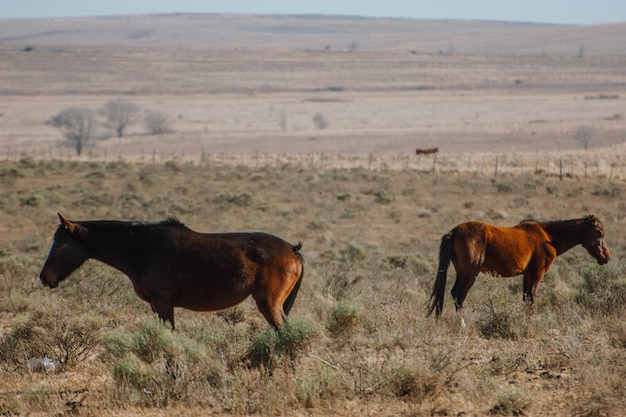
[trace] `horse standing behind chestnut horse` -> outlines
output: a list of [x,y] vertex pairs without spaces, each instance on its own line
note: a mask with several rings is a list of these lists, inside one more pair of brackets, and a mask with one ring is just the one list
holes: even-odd
[[440,247],[438,273],[429,302],[428,315],[435,311],[436,316],[440,316],[443,310],[447,271],[451,261],[456,269],[456,280],[451,292],[457,310],[461,309],[468,292],[474,283],[478,274],[484,272],[504,277],[510,277],[523,274],[523,299],[532,303],[541,280],[557,256],[580,244],[602,265],[609,261],[610,253],[606,243],[604,229],[597,217],[591,215],[578,219],[545,222],[524,221],[513,227],[501,227],[479,222],[471,222],[460,224],[443,236]]
[[283,325],[297,295],[303,276],[303,260],[300,252],[301,242],[294,246],[275,236],[261,232],[210,234],[194,232],[175,219],[154,223],[110,221],[70,221],[59,214],[60,224],[54,236],[51,249],[39,276],[44,286],[54,288],[89,258],[94,258],[119,270],[129,277],[138,296],[149,304],[162,320],[169,321],[174,329],[174,306],[199,311],[218,311],[237,305],[251,295],[266,320],[277,329]]
[[437,147],[433,148],[417,148],[416,150],[416,154],[419,155],[425,155],[434,154],[438,153],[439,149],[440,148]]

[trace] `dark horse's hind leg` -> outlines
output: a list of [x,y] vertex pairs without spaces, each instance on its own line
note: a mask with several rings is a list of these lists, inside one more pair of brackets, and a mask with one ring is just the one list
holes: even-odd
[[457,311],[461,309],[464,301],[469,291],[475,282],[477,274],[473,274],[457,274],[456,280],[454,285],[451,291],[451,294],[455,302],[455,306]]
[[282,304],[279,300],[271,299],[265,294],[262,295],[258,294],[253,294],[252,296],[256,303],[259,310],[268,322],[277,330],[281,328],[286,322],[286,316],[282,308]]

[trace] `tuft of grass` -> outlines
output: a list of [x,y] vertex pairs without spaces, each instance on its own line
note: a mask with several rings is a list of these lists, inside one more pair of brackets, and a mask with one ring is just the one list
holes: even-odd
[[319,333],[319,328],[315,323],[307,319],[301,318],[296,318],[288,321],[286,325],[279,330],[269,329],[258,336],[254,341],[249,351],[248,356],[252,365],[256,367],[262,366],[271,371],[278,363],[281,359],[286,357],[292,361],[297,360],[299,354],[308,348],[314,339]]
[[142,388],[144,383],[144,371],[142,368],[140,360],[136,356],[128,354],[122,357],[114,364],[112,371],[115,383],[124,389],[132,387],[138,390]]
[[348,263],[353,263],[362,261],[366,259],[367,253],[365,248],[359,244],[354,242],[350,242],[342,249],[340,251],[341,261]]
[[495,185],[497,193],[502,194],[509,194],[513,193],[517,191],[517,186],[514,182],[506,180],[503,180],[495,182]]
[[236,194],[226,193],[222,193],[215,197],[213,201],[216,203],[220,203],[225,202],[241,207],[248,207],[252,205],[253,199],[253,195],[247,192],[242,192],[244,193]]
[[427,398],[432,397],[436,397],[440,388],[440,380],[436,377],[426,368],[421,366],[415,362],[406,362],[402,362],[392,364],[387,372],[386,379],[386,383],[392,394],[398,397],[410,397],[414,398],[418,401],[422,401]]
[[320,403],[333,401],[332,399],[340,389],[340,384],[336,375],[327,368],[324,368],[311,373],[308,373],[302,377],[296,380],[295,394],[297,399],[301,403],[307,408],[315,408],[320,406]]
[[497,396],[496,404],[490,408],[489,413],[492,415],[515,416],[523,416],[527,414],[527,411],[532,403],[531,397],[519,390],[508,390],[501,393]]
[[117,383],[118,395],[122,398],[144,406],[165,406],[171,401],[184,401],[194,395],[193,387],[197,384],[220,380],[221,376],[215,376],[215,368],[207,368],[203,365],[208,361],[205,347],[198,342],[174,331],[159,319],[155,317],[141,321],[134,329],[117,329],[106,336],[104,342],[105,352],[101,358],[107,362],[114,361],[111,370],[114,379]]
[[349,335],[353,333],[361,322],[361,313],[359,308],[353,300],[342,300],[333,305],[328,315],[326,327],[331,334],[336,337]]

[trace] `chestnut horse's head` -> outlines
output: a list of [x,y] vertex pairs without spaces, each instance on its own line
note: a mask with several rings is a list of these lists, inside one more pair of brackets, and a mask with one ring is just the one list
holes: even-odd
[[88,255],[85,249],[76,241],[76,237],[80,235],[84,230],[82,226],[67,219],[59,214],[60,224],[53,238],[53,242],[49,252],[48,256],[40,273],[40,279],[43,285],[51,288],[55,288],[59,282],[66,278],[75,270],[79,267],[88,259]]
[[582,245],[588,252],[591,255],[597,260],[598,264],[603,265],[609,261],[610,257],[610,252],[605,240],[605,234],[604,229],[600,221],[597,217],[590,215],[584,219],[585,223],[585,230]]

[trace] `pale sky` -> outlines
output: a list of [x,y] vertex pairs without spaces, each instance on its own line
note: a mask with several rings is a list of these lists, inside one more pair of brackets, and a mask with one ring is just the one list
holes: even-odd
[[116,15],[184,13],[241,13],[264,14],[310,14],[427,19],[447,19],[492,20],[541,23],[576,24],[589,24],[626,22],[626,0],[426,0],[310,0],[306,1],[298,0],[0,0],[0,18],[29,18]]

